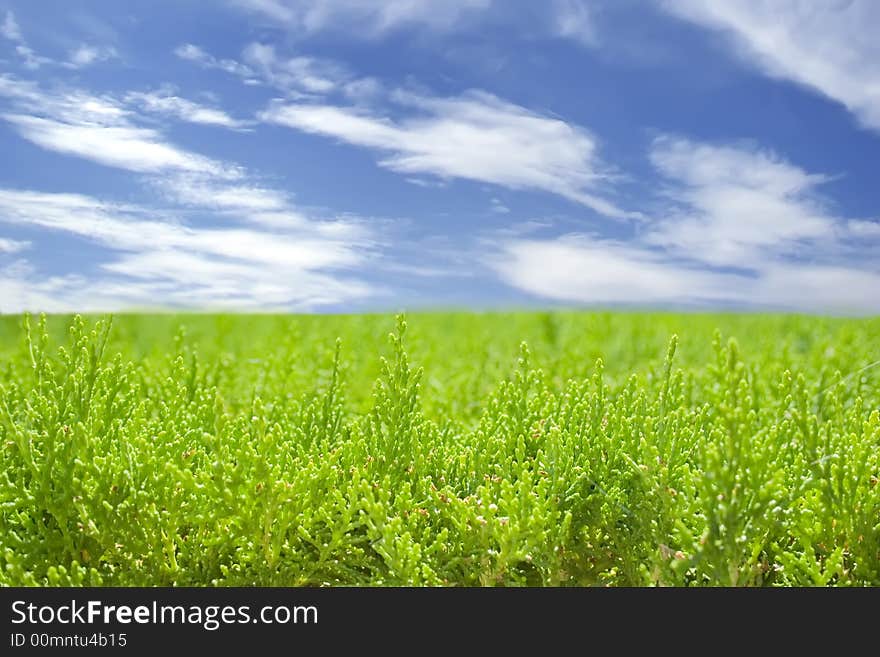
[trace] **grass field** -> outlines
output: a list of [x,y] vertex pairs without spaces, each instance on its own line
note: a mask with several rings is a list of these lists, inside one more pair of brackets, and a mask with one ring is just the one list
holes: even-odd
[[45,325],[18,317],[0,317],[0,585],[880,585],[880,365],[880,320],[781,316],[559,312],[494,314],[411,314],[405,321],[389,316],[120,316],[108,321],[51,316]]

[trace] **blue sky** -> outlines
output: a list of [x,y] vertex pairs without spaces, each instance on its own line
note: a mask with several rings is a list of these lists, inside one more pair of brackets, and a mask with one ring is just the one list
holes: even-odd
[[432,0],[19,1],[0,0],[0,303],[0,312],[170,308],[333,312],[414,307],[584,306],[765,309],[843,313],[880,312],[880,39],[880,4],[872,0],[772,1]]

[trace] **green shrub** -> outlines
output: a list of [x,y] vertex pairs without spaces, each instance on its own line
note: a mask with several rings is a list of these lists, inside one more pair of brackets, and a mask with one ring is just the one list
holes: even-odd
[[0,585],[676,585],[880,585],[880,366],[880,321],[782,316],[562,313],[411,315],[408,321],[381,316],[129,316],[89,321],[79,318],[0,318]]

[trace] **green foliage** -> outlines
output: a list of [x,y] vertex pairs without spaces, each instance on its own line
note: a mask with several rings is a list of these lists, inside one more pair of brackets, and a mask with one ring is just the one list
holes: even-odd
[[880,321],[781,316],[561,313],[411,315],[407,321],[383,316],[122,316],[112,320],[0,318],[0,585],[614,585],[733,586],[880,585],[880,365]]

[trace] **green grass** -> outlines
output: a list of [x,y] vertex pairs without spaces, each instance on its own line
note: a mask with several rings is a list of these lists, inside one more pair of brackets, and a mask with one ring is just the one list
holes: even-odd
[[880,365],[880,320],[778,316],[559,312],[494,314],[415,314],[402,321],[389,316],[119,316],[113,322],[56,317],[42,323],[0,317],[0,585],[880,585]]

